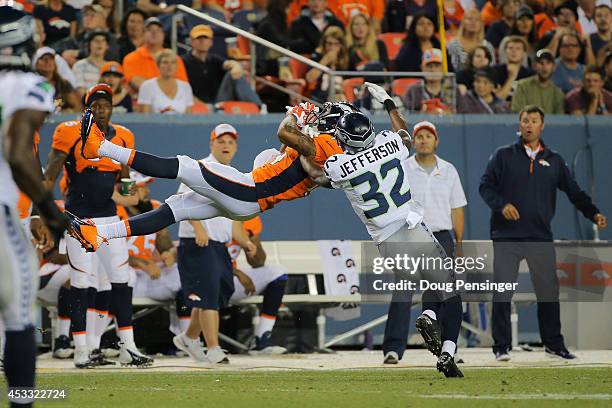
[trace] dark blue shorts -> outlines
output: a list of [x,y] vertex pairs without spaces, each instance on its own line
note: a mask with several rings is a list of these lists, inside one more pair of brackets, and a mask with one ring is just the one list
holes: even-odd
[[178,248],[178,267],[182,289],[185,299],[185,304],[190,307],[217,310],[228,305],[230,298],[234,291],[233,276],[233,270],[230,257],[226,245],[211,239],[207,247],[199,247],[193,238],[181,238]]

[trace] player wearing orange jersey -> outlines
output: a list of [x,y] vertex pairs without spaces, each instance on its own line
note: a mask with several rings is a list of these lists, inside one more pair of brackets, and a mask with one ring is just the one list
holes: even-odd
[[[127,165],[144,174],[163,178],[178,179],[194,191],[170,197],[159,209],[147,214],[131,218],[124,222],[102,225],[75,225],[76,235],[89,250],[96,250],[100,243],[108,239],[151,233],[181,220],[202,220],[221,216],[236,220],[247,220],[283,201],[289,201],[306,196],[315,186],[302,167],[299,159],[300,155],[310,158],[321,164],[329,157],[341,151],[330,134],[320,134],[314,137],[307,136],[299,130],[312,125],[323,126],[330,131],[344,110],[353,111],[352,105],[344,103],[326,104],[322,114],[311,104],[304,104],[291,108],[279,128],[278,137],[285,146],[274,159],[257,167],[250,173],[243,173],[232,167],[215,162],[201,162],[186,156],[162,158],[116,145],[107,141],[95,124],[82,132],[85,157],[106,157]],[[213,130],[219,137],[232,126],[223,124]]]
[[[99,313],[110,308],[117,320],[122,347],[119,359],[122,364],[149,365],[153,361],[138,352],[133,339],[131,289],[128,285],[129,271],[127,244],[125,240],[116,240],[99,253],[86,253],[76,239],[66,236],[66,246],[71,268],[71,328],[75,345],[74,362],[76,367],[85,368],[94,365],[102,355],[98,352],[101,336],[108,323],[106,313]],[[116,191],[120,177],[129,177],[129,168],[109,159],[89,160],[83,156],[80,132],[81,122],[70,121],[59,124],[53,135],[52,149],[45,172],[48,182],[53,185],[63,167],[67,180],[66,203],[66,214],[91,219],[99,223],[118,222],[115,202],[122,204],[136,204],[137,196],[123,197]],[[86,106],[96,112],[96,125],[105,130],[109,143],[130,148],[134,146],[134,135],[127,128],[111,123],[112,109],[112,90],[107,84],[97,84],[86,94]],[[109,293],[112,287],[112,298]]]

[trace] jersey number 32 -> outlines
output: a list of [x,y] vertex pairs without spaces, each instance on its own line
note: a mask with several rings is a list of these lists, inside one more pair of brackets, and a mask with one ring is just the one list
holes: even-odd
[[369,171],[358,176],[350,180],[351,187],[355,187],[366,182],[370,185],[369,191],[362,195],[363,202],[374,200],[378,203],[377,207],[364,212],[366,218],[371,219],[387,213],[390,207],[389,202],[389,197],[396,207],[401,206],[410,200],[411,195],[409,190],[402,194],[400,192],[404,179],[404,173],[399,159],[395,158],[381,165],[380,170],[381,177],[385,180],[390,170],[397,169],[397,177],[388,197],[384,193],[379,191],[380,186],[376,174]]

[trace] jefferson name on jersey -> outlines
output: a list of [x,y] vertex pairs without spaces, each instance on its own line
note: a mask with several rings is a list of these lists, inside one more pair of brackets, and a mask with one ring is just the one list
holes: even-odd
[[363,168],[367,164],[372,164],[400,151],[400,145],[403,141],[393,140],[389,140],[382,145],[374,147],[355,155],[349,160],[341,164],[340,167],[341,172],[340,177],[344,178],[353,173]]

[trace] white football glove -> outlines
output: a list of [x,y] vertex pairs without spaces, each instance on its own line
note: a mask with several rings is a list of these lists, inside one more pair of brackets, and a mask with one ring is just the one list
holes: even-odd
[[286,106],[287,114],[293,115],[296,119],[297,125],[299,129],[301,129],[308,124],[315,122],[317,118],[317,114],[319,110],[313,103],[307,102],[303,102],[295,106]]
[[369,92],[373,98],[382,104],[385,100],[390,99],[391,99],[390,95],[386,92],[384,88],[376,84],[368,82],[364,82],[364,86]]

